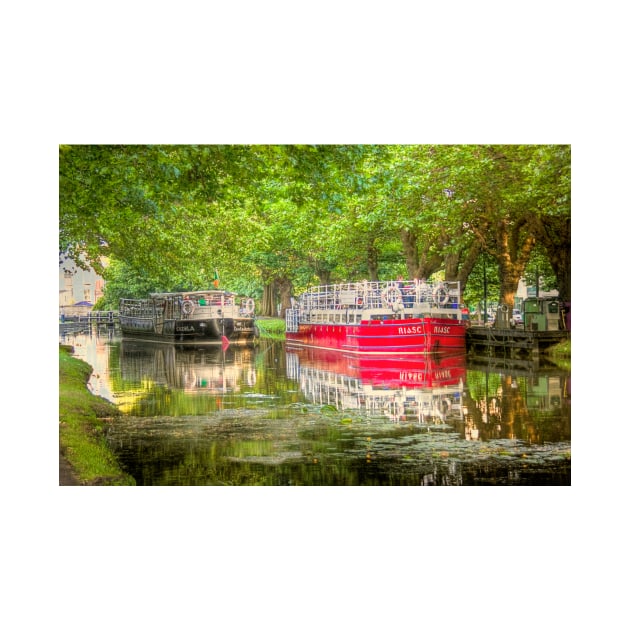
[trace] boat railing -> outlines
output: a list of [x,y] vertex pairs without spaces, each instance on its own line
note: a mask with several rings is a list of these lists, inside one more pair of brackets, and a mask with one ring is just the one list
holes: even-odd
[[[177,296],[157,294],[150,299],[132,299],[124,298],[120,300],[119,309],[120,315],[137,318],[149,318],[166,313],[168,317],[191,319],[202,319],[218,317],[243,318],[254,317],[254,301],[250,298],[244,298],[236,300],[232,297],[215,296],[202,298],[192,297],[183,299]],[[190,304],[186,307],[186,302]]]
[[153,318],[153,305],[149,300],[126,299],[121,299],[119,306],[119,314],[123,316],[142,318]]
[[460,283],[456,281],[427,282],[420,280],[409,280],[405,281],[369,281],[317,286],[310,289],[299,298],[299,308],[303,311],[326,310],[346,308],[366,309],[371,308],[391,308],[397,305],[401,308],[412,308],[422,305],[428,308],[460,308]]
[[211,303],[199,304],[195,305],[191,318],[195,319],[221,316],[233,318],[239,318],[254,317],[254,309],[253,302],[246,299],[235,301],[231,299],[221,302],[219,301]]

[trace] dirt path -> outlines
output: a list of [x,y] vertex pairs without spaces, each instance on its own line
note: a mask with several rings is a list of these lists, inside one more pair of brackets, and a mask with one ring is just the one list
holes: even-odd
[[77,479],[69,463],[61,453],[59,455],[59,486],[70,486],[81,485]]

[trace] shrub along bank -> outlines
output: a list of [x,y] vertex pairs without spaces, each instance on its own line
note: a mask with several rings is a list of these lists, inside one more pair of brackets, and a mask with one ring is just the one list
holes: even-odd
[[120,414],[119,410],[108,401],[90,393],[86,386],[92,371],[91,366],[84,362],[71,356],[71,348],[60,345],[59,356],[59,425],[60,457],[66,457],[81,485],[135,485],[135,480],[121,469],[114,455],[108,447],[105,438],[105,432],[108,421]]

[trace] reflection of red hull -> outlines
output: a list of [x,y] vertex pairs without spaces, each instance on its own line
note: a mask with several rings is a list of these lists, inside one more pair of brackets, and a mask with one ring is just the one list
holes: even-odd
[[297,332],[287,332],[286,337],[289,344],[369,354],[415,355],[433,353],[465,353],[466,322],[445,318],[423,317],[403,320],[398,319],[367,321],[355,325],[345,324],[299,324]]
[[299,358],[300,365],[332,372],[353,378],[359,378],[362,383],[380,387],[430,388],[458,384],[466,378],[466,354],[436,355],[425,355],[412,358],[406,356],[402,357],[365,355],[352,355],[313,348],[293,349],[289,348],[289,352],[295,352]]

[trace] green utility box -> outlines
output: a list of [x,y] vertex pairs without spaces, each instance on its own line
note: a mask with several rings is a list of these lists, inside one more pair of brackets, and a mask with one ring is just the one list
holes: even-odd
[[560,306],[557,298],[526,298],[523,304],[524,329],[532,331],[555,331],[560,330]]

